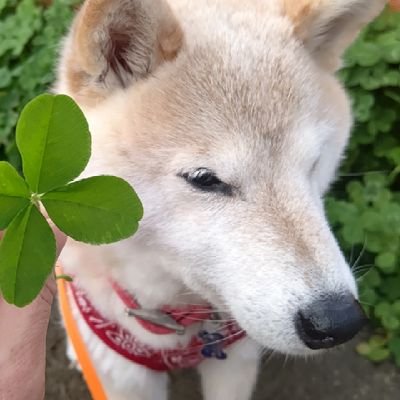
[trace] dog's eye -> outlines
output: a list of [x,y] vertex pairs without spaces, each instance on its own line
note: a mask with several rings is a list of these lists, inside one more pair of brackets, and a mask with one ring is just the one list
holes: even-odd
[[229,185],[221,181],[213,171],[207,168],[199,168],[193,171],[179,174],[189,183],[194,187],[204,191],[211,192],[218,192],[222,193],[226,195],[232,195],[232,187]]
[[222,183],[219,178],[215,175],[215,173],[211,171],[206,168],[200,168],[189,174],[188,173],[187,180],[191,182],[190,183],[203,187],[209,187],[218,185]]

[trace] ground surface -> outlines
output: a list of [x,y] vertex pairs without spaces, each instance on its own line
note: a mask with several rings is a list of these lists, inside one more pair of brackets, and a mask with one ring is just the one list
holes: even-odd
[[[301,360],[287,361],[277,356],[271,358],[265,361],[254,400],[400,400],[400,371],[390,364],[383,365],[378,367],[363,359],[353,352],[354,345],[341,350],[335,351],[319,359],[305,361]],[[59,323],[58,316],[54,312],[48,337],[48,360],[46,394],[46,400],[91,400],[79,374],[68,368],[68,362],[65,357],[64,342],[64,335]],[[193,372],[188,371],[172,377],[172,391],[171,400],[201,400],[197,378]]]

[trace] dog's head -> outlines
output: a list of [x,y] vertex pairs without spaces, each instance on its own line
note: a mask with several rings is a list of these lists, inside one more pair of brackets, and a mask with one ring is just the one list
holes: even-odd
[[160,0],[89,0],[82,7],[65,42],[57,90],[72,95],[84,109],[91,125],[94,145],[90,173],[115,173],[132,182],[144,204],[145,216],[138,234],[132,241],[132,246],[144,248],[160,257],[172,275],[213,303],[226,306],[248,334],[269,348],[293,354],[304,354],[313,349],[326,348],[348,340],[359,330],[363,320],[353,276],[329,228],[324,214],[322,197],[334,176],[351,128],[350,107],[344,92],[334,75],[344,51],[364,24],[378,14],[385,1],[355,0],[276,0],[272,1],[206,0],[170,0],[170,6]]

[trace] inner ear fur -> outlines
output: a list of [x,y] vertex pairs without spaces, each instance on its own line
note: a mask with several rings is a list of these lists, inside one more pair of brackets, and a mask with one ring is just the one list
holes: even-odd
[[321,66],[327,69],[334,71],[338,69],[341,65],[341,59],[344,52],[354,40],[362,28],[376,17],[383,9],[387,0],[283,0],[283,12],[290,19],[297,37],[302,40],[307,48],[313,55]]
[[106,97],[114,90],[118,88],[124,88],[141,79],[156,69],[159,65],[176,57],[183,42],[183,35],[179,25],[171,10],[164,0],[86,0],[76,17],[74,21],[69,35],[66,39],[60,63],[59,78],[63,83],[69,93],[82,102],[89,104],[100,101]]

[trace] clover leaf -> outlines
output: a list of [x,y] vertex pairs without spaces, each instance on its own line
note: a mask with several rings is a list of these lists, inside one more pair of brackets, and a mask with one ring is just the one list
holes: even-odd
[[[42,202],[50,217],[57,227],[75,240],[94,244],[109,243],[115,241],[115,237],[122,239],[130,236],[138,229],[138,222],[142,216],[142,209],[138,199],[127,182],[119,178],[111,176],[96,176],[73,183],[48,193],[42,197]],[[91,229],[96,225],[96,230]],[[131,193],[128,197],[125,193]],[[132,218],[127,218],[128,214]]]
[[0,229],[5,229],[19,212],[30,204],[30,192],[25,182],[11,165],[6,162],[0,162]]
[[142,205],[133,188],[121,178],[112,176],[97,176],[71,182],[81,174],[87,165],[91,154],[91,139],[86,119],[76,103],[69,96],[44,94],[31,101],[22,112],[17,125],[16,140],[23,162],[24,180],[12,166],[5,162],[0,162],[0,229],[6,229],[4,237],[0,243],[0,290],[6,301],[21,307],[33,301],[40,292],[56,261],[56,243],[54,235],[47,221],[40,212],[40,206],[44,207],[53,223],[67,235],[78,241],[97,245],[115,242],[129,237],[134,234],[143,215]]
[[43,193],[55,188],[66,184],[79,175],[87,165],[90,155],[90,135],[87,122],[79,108],[71,98],[63,95],[55,96],[44,94],[31,101],[22,112],[17,125],[16,142],[22,157],[24,176],[31,190],[37,193]]
[[34,299],[40,291],[52,269],[56,255],[56,242],[52,231],[46,220],[34,205],[32,204],[19,213],[9,226],[1,243],[0,248],[0,274],[1,290],[4,298],[11,303],[22,306]]

